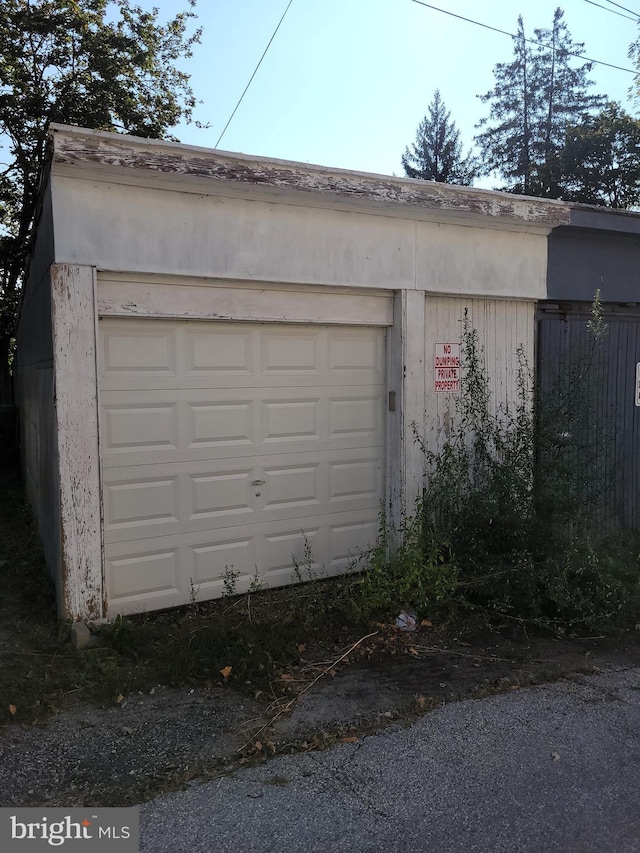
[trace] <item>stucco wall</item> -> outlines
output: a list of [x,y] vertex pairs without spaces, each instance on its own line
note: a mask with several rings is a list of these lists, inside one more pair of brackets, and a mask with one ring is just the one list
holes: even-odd
[[426,221],[363,212],[321,208],[286,202],[261,201],[93,181],[60,175],[54,177],[53,204],[57,263],[91,264],[100,269],[273,282],[428,290],[447,293],[536,299],[546,297],[546,235],[541,232],[527,233],[516,230],[501,230],[488,221],[485,226]]

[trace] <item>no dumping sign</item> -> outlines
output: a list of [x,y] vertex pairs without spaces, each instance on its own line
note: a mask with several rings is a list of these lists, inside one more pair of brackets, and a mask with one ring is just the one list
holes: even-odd
[[461,346],[459,342],[455,343],[435,343],[434,372],[434,388],[435,392],[459,392],[460,388],[460,352]]

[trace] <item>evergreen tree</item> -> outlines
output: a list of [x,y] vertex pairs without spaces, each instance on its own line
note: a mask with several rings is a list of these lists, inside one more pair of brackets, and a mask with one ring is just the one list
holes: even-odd
[[522,16],[519,16],[517,31],[514,41],[514,60],[509,63],[497,63],[494,69],[495,87],[479,99],[490,104],[489,116],[480,121],[478,127],[487,128],[475,138],[480,148],[483,164],[483,172],[487,174],[497,171],[508,183],[507,189],[518,193],[531,194],[533,184],[532,119],[538,112],[539,93],[532,81],[532,55],[526,40]]
[[0,250],[0,402],[7,399],[10,391],[8,367],[9,352],[23,271],[34,226],[38,196],[38,179],[46,154],[48,124],[52,121],[155,137],[162,137],[183,118],[189,119],[195,102],[185,73],[176,68],[176,62],[191,55],[192,45],[199,41],[200,31],[187,35],[189,21],[194,15],[195,0],[184,0],[189,7],[164,25],[158,21],[158,9],[146,12],[128,0],[3,0],[0,18]]
[[565,22],[562,10],[558,8],[554,14],[552,30],[535,30],[536,40],[544,45],[537,45],[534,63],[536,67],[534,78],[541,95],[541,106],[544,111],[540,116],[538,128],[538,144],[542,146],[538,153],[538,194],[557,198],[562,191],[558,181],[558,167],[559,155],[564,145],[568,126],[585,120],[594,110],[604,107],[606,101],[603,97],[588,94],[588,89],[591,84],[588,75],[594,65],[588,61],[577,67],[572,66],[574,55],[583,53],[584,45],[572,41]]
[[514,40],[514,61],[496,65],[494,72],[496,86],[480,99],[490,105],[490,114],[477,125],[484,130],[475,138],[481,150],[486,175],[496,171],[508,182],[504,188],[510,191],[539,196],[558,197],[560,193],[559,156],[564,145],[566,129],[569,124],[578,124],[592,112],[604,105],[604,98],[587,93],[591,83],[588,77],[593,63],[579,61],[585,45],[573,42],[563,19],[563,11],[558,8],[555,12],[551,29],[536,29],[532,40],[539,43],[531,46],[526,37],[522,18],[518,18],[518,30]]
[[407,177],[453,184],[471,185],[477,169],[471,154],[463,156],[459,132],[441,98],[439,90],[435,90],[433,99],[428,108],[428,115],[421,121],[416,134],[416,141],[411,147],[407,147],[402,157],[402,164]]

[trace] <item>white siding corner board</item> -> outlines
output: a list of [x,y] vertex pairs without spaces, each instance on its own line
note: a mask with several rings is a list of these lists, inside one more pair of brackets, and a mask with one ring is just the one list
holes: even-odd
[[60,525],[62,613],[73,620],[97,618],[103,616],[102,560],[96,362],[94,295],[95,272],[94,268],[68,265],[53,265],[52,270],[52,318],[57,450],[60,481]]

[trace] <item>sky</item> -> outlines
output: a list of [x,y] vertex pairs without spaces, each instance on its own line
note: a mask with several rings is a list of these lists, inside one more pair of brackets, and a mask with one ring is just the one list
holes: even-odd
[[[489,110],[477,97],[493,88],[495,63],[512,61],[512,39],[407,0],[293,0],[252,83],[219,145],[219,138],[290,0],[198,0],[197,11],[204,35],[191,60],[184,64],[199,103],[193,117],[209,127],[181,126],[175,131],[180,141],[194,145],[374,173],[402,175],[401,154],[412,141],[437,87],[461,134],[464,149],[471,146],[477,123]],[[631,69],[627,51],[640,32],[632,11],[640,18],[640,0],[593,0],[520,0],[430,0],[434,6],[509,32],[515,32],[518,14],[522,14],[527,35],[534,37],[533,29],[551,27],[554,10],[560,4],[573,41],[584,42],[586,57]],[[640,107],[628,98],[634,75],[596,64],[591,74],[594,84],[591,91],[621,102],[632,115],[640,116]],[[168,18],[184,7],[182,0],[157,0],[140,4],[159,7],[162,18]]]

